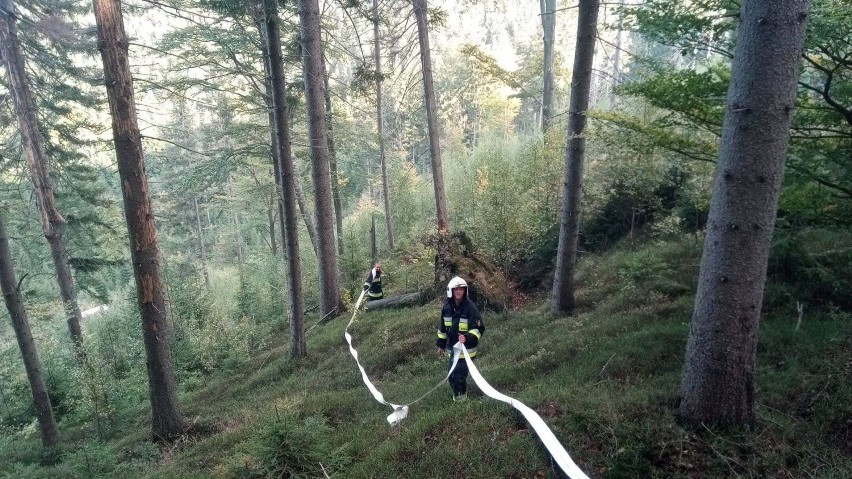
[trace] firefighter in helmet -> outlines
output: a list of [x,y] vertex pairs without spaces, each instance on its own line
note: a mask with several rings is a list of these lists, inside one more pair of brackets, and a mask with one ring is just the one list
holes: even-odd
[[[447,299],[443,306],[438,330],[436,343],[441,357],[445,357],[447,348],[451,348],[458,342],[463,343],[467,350],[467,356],[472,359],[476,356],[478,343],[485,330],[478,308],[468,296],[468,288],[465,280],[457,276],[451,279],[447,287]],[[453,399],[457,401],[466,399],[468,367],[463,354],[459,359],[455,369],[448,379],[453,393]],[[452,353],[448,355],[450,367],[452,364]]]
[[382,281],[381,276],[382,275],[381,264],[377,261],[368,275],[363,285],[363,288],[366,292],[368,301],[383,299]]

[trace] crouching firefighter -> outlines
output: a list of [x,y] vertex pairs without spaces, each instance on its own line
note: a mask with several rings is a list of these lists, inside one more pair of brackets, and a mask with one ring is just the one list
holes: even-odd
[[[461,342],[467,348],[467,356],[472,359],[477,355],[476,349],[479,341],[485,330],[478,308],[468,296],[467,283],[461,278],[457,276],[451,279],[447,287],[447,299],[443,306],[436,341],[440,357],[448,356],[448,367],[452,367],[452,348],[456,342]],[[467,379],[469,372],[467,363],[462,355],[448,380],[452,389],[454,401],[466,399]],[[446,354],[446,349],[450,347],[450,354]]]
[[367,292],[367,301],[382,299],[383,297],[382,280],[381,278],[382,272],[380,263],[376,263],[368,275],[363,285],[363,289]]

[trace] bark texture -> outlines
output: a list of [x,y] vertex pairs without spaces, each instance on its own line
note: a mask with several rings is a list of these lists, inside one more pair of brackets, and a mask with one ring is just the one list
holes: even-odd
[[[424,293],[416,292],[412,293],[407,293],[393,297],[376,300],[365,303],[364,309],[371,311],[383,309],[399,308],[417,305],[423,302]],[[432,299],[430,295],[428,299]]]
[[276,150],[275,156],[278,163],[276,167],[276,183],[280,184],[282,195],[281,202],[283,206],[280,210],[284,243],[286,250],[289,301],[290,353],[292,357],[301,357],[306,355],[306,344],[304,332],[304,301],[302,291],[301,269],[297,223],[296,193],[294,186],[295,168],[291,148],[289,126],[289,113],[285,95],[285,81],[282,52],[280,42],[280,30],[277,4],[275,0],[264,0],[265,37],[268,54],[269,87],[272,94],[272,127]]
[[35,105],[21,50],[15,20],[13,0],[4,0],[0,5],[0,56],[6,68],[26,161],[34,189],[34,194],[40,215],[43,233],[49,245],[71,338],[77,352],[80,353],[83,340],[81,326],[81,313],[77,300],[77,292],[71,269],[68,263],[68,256],[63,237],[63,229],[66,222],[60,213],[56,204],[52,182],[49,173],[49,163],[45,152]]
[[[270,128],[271,156],[276,191],[273,195],[273,201],[276,205],[281,229],[282,244],[286,255],[286,218],[284,210],[284,202],[281,167],[282,163],[278,137],[278,126],[276,122],[275,105],[273,98],[274,94],[272,84],[274,75],[270,62],[270,47],[268,27],[266,20],[267,16],[265,2],[259,2],[258,27],[260,34],[260,42],[261,52],[264,59],[264,68],[266,75],[265,89],[266,91],[265,100]],[[273,256],[277,254],[274,227],[275,222],[272,213],[268,212],[270,228],[270,240]],[[282,129],[288,133],[287,142],[289,149],[289,130],[288,125],[289,117],[285,117],[285,125]],[[281,75],[283,79],[284,73],[282,64]],[[287,108],[285,103],[284,108]],[[277,12],[277,5],[275,11]]]
[[585,149],[585,131],[589,101],[599,5],[599,0],[580,0],[579,5],[577,38],[573,70],[569,110],[569,124],[563,183],[563,195],[557,256],[551,303],[552,312],[573,314],[576,306],[575,299],[575,283],[574,279],[577,256]]
[[323,55],[320,37],[320,20],[318,0],[301,0],[299,4],[304,80],[306,95],[309,139],[315,206],[315,220],[317,238],[320,291],[320,313],[322,317],[339,315],[344,308],[342,300],[334,232],[334,213],[329,162],[325,108]]
[[754,422],[756,346],[769,251],[789,138],[789,124],[794,105],[796,88],[810,2],[806,0],[787,0],[765,1],[747,0],[742,4],[717,167],[714,182],[695,305],[685,359],[679,419],[686,425],[698,427],[703,424],[730,427],[752,426]]
[[328,133],[329,163],[336,230],[336,236],[338,257],[342,257],[344,251],[343,230],[343,220],[342,203],[340,197],[340,177],[338,173],[336,148],[333,134],[332,109],[328,70],[324,55],[322,64],[324,69],[323,77],[324,85],[324,93]]
[[[275,8],[275,33],[279,38],[274,42],[270,44],[269,35],[269,27],[266,23],[267,14],[265,0],[261,0],[258,5],[260,9],[258,23],[261,39],[260,47],[264,62],[264,69],[267,76],[265,87],[266,91],[265,101],[268,112],[268,120],[270,127],[271,146],[273,167],[277,190],[276,195],[281,224],[285,225],[284,196],[285,192],[282,188],[283,163],[281,157],[281,150],[278,145],[275,106],[273,100],[274,95],[271,84],[275,75],[270,64],[270,53],[273,43],[278,45],[276,58],[281,64],[280,79],[284,82],[283,54],[280,46],[280,19]],[[315,255],[317,252],[316,231],[298,173],[294,166],[292,172],[288,174],[292,186],[287,194],[293,194],[310,239]],[[282,90],[283,114],[288,115],[284,122],[283,129],[286,133],[286,149],[292,160],[291,146],[289,125],[291,112],[286,102],[286,93]],[[282,226],[282,239],[286,235],[285,226]]]
[[382,77],[379,23],[378,0],[373,0],[373,24],[374,42],[373,57],[375,66],[376,88],[376,111],[377,135],[379,150],[379,160],[381,168],[382,180],[382,191],[385,213],[385,223],[388,246],[389,250],[394,251],[393,219],[391,209],[391,203],[389,195],[389,183],[385,147],[384,122],[382,107]]
[[93,0],[98,33],[98,45],[103,63],[106,88],[112,120],[112,128],[130,243],[130,247],[141,317],[152,411],[152,435],[155,440],[173,440],[186,433],[190,426],[179,410],[176,383],[170,347],[171,332],[161,278],[157,232],[137,119],[128,54],[128,41],[124,29],[119,0]]
[[413,0],[414,11],[418,32],[423,80],[425,106],[427,117],[427,127],[429,138],[430,154],[436,205],[437,227],[435,273],[435,281],[437,285],[445,285],[452,275],[451,266],[453,260],[450,249],[449,227],[448,212],[443,176],[437,112],[437,102],[434,87],[428,30],[427,7],[426,0]]
[[2,214],[0,214],[0,286],[6,306],[9,312],[21,354],[31,391],[41,433],[43,447],[55,447],[58,442],[58,430],[41,365],[26,313],[13,268],[8,239]]

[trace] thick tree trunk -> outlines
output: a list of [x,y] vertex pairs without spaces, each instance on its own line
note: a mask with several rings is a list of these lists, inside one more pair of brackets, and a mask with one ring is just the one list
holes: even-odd
[[789,125],[794,105],[810,0],[777,0],[773,2],[746,0],[742,5],[719,153],[690,334],[686,352],[679,417],[684,424],[695,427],[705,424],[735,427],[752,426],[754,422],[756,347],[768,258],[789,137]]
[[585,140],[584,131],[586,124],[596,37],[599,0],[580,0],[579,5],[577,38],[573,70],[569,112],[568,141],[566,154],[563,184],[563,197],[557,258],[550,309],[554,312],[573,314],[575,307],[575,288],[574,277],[577,258],[578,239],[580,220],[580,208],[582,197],[582,180],[585,149]]
[[450,248],[448,212],[443,177],[437,113],[437,104],[432,73],[432,66],[428,32],[426,0],[413,0],[414,12],[416,18],[421,58],[421,66],[423,78],[425,107],[427,115],[427,122],[430,150],[430,154],[436,205],[437,227],[435,274],[435,280],[437,284],[445,284],[450,278],[452,274],[451,267],[452,259]]
[[311,157],[316,219],[320,292],[320,315],[334,317],[344,310],[340,288],[340,282],[334,233],[333,204],[332,198],[324,98],[322,47],[320,40],[320,25],[318,0],[301,0],[299,4],[304,78]]
[[289,298],[290,353],[293,358],[306,356],[306,344],[304,332],[304,301],[302,293],[301,267],[300,260],[294,180],[296,173],[291,148],[289,126],[289,113],[285,95],[285,83],[283,57],[281,47],[277,0],[264,0],[265,36],[268,53],[268,70],[271,74],[269,81],[272,94],[274,139],[276,143],[280,177],[276,180],[281,185],[283,210],[282,229],[286,251]]
[[428,30],[426,4],[426,0],[413,0],[415,14],[417,23],[421,57],[421,65],[423,78],[425,107],[427,115],[427,126],[429,138],[431,166],[432,170],[435,195],[438,232],[445,235],[449,232],[448,212],[442,170],[442,164],[437,113],[437,102],[434,87]]
[[382,175],[382,189],[385,214],[386,235],[390,252],[394,250],[393,222],[390,197],[389,196],[389,183],[385,147],[384,122],[382,108],[382,75],[380,50],[378,0],[373,0],[373,21],[374,43],[373,57],[375,65],[376,87],[376,110],[377,132],[379,151],[379,158]]
[[152,436],[158,440],[172,440],[186,433],[190,425],[179,410],[176,383],[170,347],[171,332],[161,278],[157,233],[137,119],[128,54],[128,43],[118,0],[93,0],[98,33],[98,43],[104,67],[105,82],[112,120],[112,128],[130,242],[131,257],[135,276],[146,356],[150,399],[152,407]]
[[541,126],[542,132],[546,132],[550,125],[553,114],[552,110],[553,104],[554,80],[553,64],[555,32],[555,10],[556,0],[540,0],[540,6],[541,20],[543,31],[543,83],[541,117]]
[[3,0],[0,6],[0,56],[5,64],[25,155],[41,220],[43,232],[50,248],[70,335],[76,351],[80,353],[83,340],[81,328],[81,314],[77,299],[77,293],[63,238],[63,230],[65,222],[57,207],[38,121],[35,105],[20,48],[15,21],[14,4],[11,0]]
[[28,321],[22,298],[19,291],[11,257],[8,238],[5,231],[4,220],[0,209],[0,285],[6,306],[9,312],[29,382],[36,412],[41,432],[43,447],[56,447],[58,440],[58,431],[40,362]]

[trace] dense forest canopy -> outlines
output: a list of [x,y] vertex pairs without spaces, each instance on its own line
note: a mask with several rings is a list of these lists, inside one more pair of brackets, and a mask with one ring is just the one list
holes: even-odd
[[[724,128],[733,115],[755,107],[729,103],[738,89],[736,49],[753,40],[742,26],[752,7],[774,11],[768,1],[748,0],[541,1],[503,0],[436,0],[425,3],[431,71],[426,81],[422,35],[414,11],[421,2],[404,0],[249,1],[245,0],[165,0],[95,1],[121,10],[126,38],[107,39],[91,3],[74,0],[0,0],[4,70],[0,84],[0,220],[14,275],[59,429],[59,453],[36,461],[0,462],[0,477],[44,477],[77,445],[110,444],[151,420],[146,398],[155,399],[147,332],[168,349],[161,355],[173,369],[177,422],[189,436],[214,437],[228,421],[199,416],[196,396],[221,373],[239,383],[247,365],[292,356],[275,367],[294,371],[343,349],[321,330],[340,326],[335,317],[354,308],[365,276],[376,261],[385,265],[387,296],[419,293],[418,301],[435,310],[442,264],[468,279],[490,321],[511,330],[513,315],[542,317],[569,330],[590,323],[585,314],[644,318],[641,311],[607,311],[607,300],[646,300],[678,304],[672,324],[688,325],[697,286],[702,242],[714,228],[712,201],[720,164],[727,165]],[[795,400],[812,409],[819,398],[848,399],[848,347],[852,276],[852,7],[847,0],[784,0],[801,13],[802,37],[788,127],[776,199],[757,201],[773,215],[755,315],[772,318],[782,314],[831,318],[824,352],[838,371],[826,375],[822,393],[804,392]],[[0,318],[0,451],[38,440],[37,416],[15,315],[4,310]],[[138,142],[145,157],[134,174],[152,207],[135,215],[151,224],[155,247],[148,259],[160,272],[140,281],[140,243],[130,226],[129,183],[121,141]],[[575,257],[567,265],[577,304],[561,312],[540,305],[557,292],[568,193],[577,195]],[[34,126],[44,150],[44,171],[62,221],[56,220],[65,253],[57,253],[44,221],[43,201],[23,119]],[[118,76],[106,65],[111,44],[119,57],[126,48],[137,132],[120,138],[116,124]],[[848,404],[824,416],[833,471],[850,471],[851,412]],[[573,446],[583,452],[609,451],[577,462],[593,477],[630,477],[611,464],[619,447],[594,445],[570,433]],[[81,338],[69,337],[69,303],[55,270],[59,255],[70,268],[83,325]],[[649,477],[693,477],[638,454],[629,472]],[[144,288],[163,285],[162,325],[145,320]],[[547,421],[576,432],[584,419],[553,403]],[[144,471],[170,448],[153,446],[124,461]],[[439,194],[446,194],[450,264],[443,256]],[[683,328],[665,356],[681,367],[689,331]],[[402,340],[419,360],[431,352],[432,335]],[[677,379],[663,388],[677,398],[664,406],[673,418],[680,401]],[[428,82],[434,82],[436,133],[430,134]],[[19,77],[30,91],[33,107],[22,108]],[[571,149],[581,141],[579,172],[570,169]],[[591,55],[588,79],[580,71],[583,50]],[[216,477],[241,477],[232,463]],[[796,350],[797,340],[786,336],[777,343]],[[552,55],[547,53],[549,20],[553,20]],[[562,360],[586,350],[573,344]],[[733,198],[734,210],[756,209]],[[434,175],[437,143],[442,176]],[[584,90],[588,108],[571,96]],[[754,347],[759,357],[766,353],[761,338]],[[583,28],[590,7],[598,16]],[[546,477],[561,477],[551,464]],[[387,361],[403,361],[394,349]],[[321,339],[305,342],[305,331]]]

